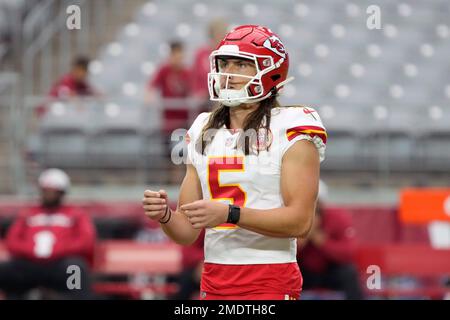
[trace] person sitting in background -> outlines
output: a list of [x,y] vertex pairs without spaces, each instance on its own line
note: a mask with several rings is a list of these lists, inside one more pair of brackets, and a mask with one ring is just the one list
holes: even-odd
[[[78,299],[85,299],[91,297],[90,290],[89,264],[93,259],[94,247],[96,235],[95,229],[88,215],[78,209],[64,205],[64,197],[70,185],[70,180],[66,173],[58,169],[48,169],[40,175],[38,182],[41,194],[41,204],[30,207],[21,212],[16,220],[9,229],[6,236],[6,246],[12,258],[10,261],[0,264],[0,289],[10,296],[21,296],[30,290],[38,287],[51,289],[62,294],[63,297]],[[68,288],[69,266],[75,266],[79,268],[79,287]],[[72,284],[77,285],[76,280]]]
[[96,91],[94,89],[89,83],[87,79],[88,75],[89,58],[84,56],[78,56],[73,60],[72,65],[70,72],[65,75],[56,82],[51,89],[49,93],[49,96],[56,99],[65,99],[78,96],[91,96],[96,95]]
[[178,277],[177,281],[179,285],[179,290],[177,294],[172,297],[172,299],[179,300],[189,300],[198,297],[204,258],[204,240],[205,232],[203,229],[196,241],[191,246],[182,246],[182,262],[183,270]]
[[319,189],[319,194],[316,209],[316,214],[314,222],[308,238],[302,242],[299,241],[297,257],[303,278],[303,290],[316,289],[329,289],[342,291],[348,299],[354,300],[364,298],[360,287],[358,274],[352,260],[355,246],[355,231],[352,225],[350,216],[343,212],[324,210],[324,204],[328,193],[326,184],[320,180]]
[[88,57],[82,56],[77,56],[73,61],[69,72],[63,76],[53,85],[48,94],[47,101],[36,107],[35,113],[37,117],[42,117],[46,113],[50,102],[56,100],[66,100],[78,97],[97,97],[102,94],[93,88],[88,81],[88,69],[90,61]]

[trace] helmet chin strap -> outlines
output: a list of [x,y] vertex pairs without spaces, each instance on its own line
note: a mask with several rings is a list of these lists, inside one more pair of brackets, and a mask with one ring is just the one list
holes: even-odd
[[[246,103],[256,103],[268,98],[272,95],[272,91],[265,96],[255,99],[250,98],[252,97],[245,98],[246,93],[245,90],[241,89],[240,90],[226,89],[222,89],[220,92],[220,98],[227,99],[221,102],[228,107],[235,107],[241,104]],[[294,77],[290,77],[285,80],[281,82],[275,87],[277,90],[288,83],[294,80]],[[235,100],[228,100],[233,99]]]

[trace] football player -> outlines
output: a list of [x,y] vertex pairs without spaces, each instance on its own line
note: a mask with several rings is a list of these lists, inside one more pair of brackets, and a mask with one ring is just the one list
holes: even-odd
[[196,240],[202,229],[206,229],[205,242],[205,259],[201,282],[201,299],[298,299],[301,291],[302,279],[296,260],[296,238],[307,236],[313,221],[318,190],[320,163],[324,158],[327,134],[315,109],[298,106],[282,107],[277,100],[278,93],[288,81],[289,57],[285,47],[278,36],[266,27],[254,25],[243,25],[229,32],[210,56],[211,71],[208,76],[208,83],[211,100],[219,102],[215,111],[200,114],[189,129],[187,136],[187,171],[181,186],[177,209],[170,210],[167,192],[163,190],[156,191],[148,190],[144,191],[143,206],[148,217],[159,220],[164,231],[178,244],[191,244]]

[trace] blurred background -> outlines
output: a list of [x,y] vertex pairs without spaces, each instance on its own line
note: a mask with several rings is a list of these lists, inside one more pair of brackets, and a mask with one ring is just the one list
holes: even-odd
[[[362,291],[357,298],[432,299],[450,298],[450,3],[446,0],[360,1],[292,0],[267,1],[135,0],[26,0],[0,0],[0,260],[6,263],[14,256],[6,240],[10,228],[21,212],[38,202],[42,195],[38,178],[44,169],[60,168],[71,178],[66,202],[91,217],[96,233],[96,242],[90,267],[93,291],[97,297],[158,299],[195,298],[202,255],[202,243],[183,249],[171,243],[158,227],[143,217],[140,203],[144,189],[166,189],[174,207],[185,168],[170,162],[170,133],[176,128],[188,128],[199,112],[211,109],[206,81],[209,66],[208,55],[227,30],[242,24],[263,24],[278,34],[290,54],[290,75],[296,79],[285,87],[280,99],[283,105],[298,104],[313,107],[319,112],[329,136],[321,177],[327,187],[322,209],[332,217],[345,215],[345,223],[337,217],[337,231],[322,229],[335,242],[333,255],[321,251],[323,270],[341,264],[352,264],[356,276],[350,279],[338,273],[312,272],[321,280],[304,292],[304,299],[343,299],[351,288],[338,284],[356,281]],[[381,286],[369,286],[371,272],[369,266],[378,266],[381,272]],[[37,290],[21,298],[48,298],[48,292]],[[380,29],[369,29],[367,22],[379,19]],[[299,251],[299,264],[309,259]],[[320,243],[308,243],[321,252]]]

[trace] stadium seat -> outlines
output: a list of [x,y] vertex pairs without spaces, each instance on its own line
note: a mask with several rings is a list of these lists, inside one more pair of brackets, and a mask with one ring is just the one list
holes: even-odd
[[179,246],[173,243],[161,244],[139,243],[131,241],[104,241],[97,246],[94,265],[94,271],[97,276],[114,275],[118,275],[135,276],[140,274],[144,274],[151,277],[151,281],[147,283],[135,284],[128,282],[109,282],[97,281],[94,285],[95,292],[99,294],[110,295],[141,299],[143,298],[162,299],[166,298],[177,291],[177,286],[172,283],[167,283],[167,276],[171,275],[175,275],[181,272],[181,250]]
[[46,129],[42,134],[41,140],[43,145],[39,159],[42,164],[46,166],[54,166],[64,168],[82,168],[86,166],[87,162],[87,139],[86,132],[78,129]]
[[435,172],[448,172],[450,169],[450,134],[447,132],[440,133],[430,133],[424,136],[422,140],[421,139],[422,145],[421,150],[423,150],[422,156],[422,160],[424,163],[424,167],[430,171]]
[[421,108],[422,121],[418,125],[418,129],[421,134],[420,140],[416,147],[420,150],[420,161],[427,170],[435,172],[447,172],[450,168],[450,129],[449,125],[450,121],[450,111],[448,107],[444,106],[445,102],[439,105]]
[[136,130],[130,129],[106,129],[95,134],[91,141],[89,154],[89,158],[93,167],[102,168],[128,168],[137,167],[139,162],[142,149],[142,138]]
[[84,167],[86,164],[86,158],[88,134],[90,129],[89,114],[88,106],[84,104],[80,104],[63,102],[55,102],[49,106],[49,112],[46,113],[41,122],[39,128],[39,140],[42,149],[38,153],[39,160],[45,165],[48,166],[74,167]]
[[450,250],[446,249],[434,249],[427,245],[403,245],[367,246],[359,246],[356,256],[356,261],[360,271],[364,283],[372,273],[367,269],[371,266],[377,266],[381,272],[381,288],[370,289],[365,285],[366,293],[370,298],[379,297],[395,299],[415,298],[422,299],[442,299],[450,290],[446,288],[444,283],[445,277],[450,277]]
[[93,167],[102,168],[109,168],[113,167],[120,168],[130,168],[137,167],[141,158],[143,143],[141,132],[141,126],[142,120],[140,107],[132,105],[120,105],[112,103],[108,103],[97,109],[97,126],[90,139],[88,153],[89,159]]

